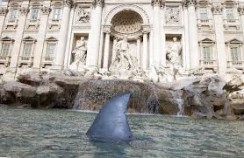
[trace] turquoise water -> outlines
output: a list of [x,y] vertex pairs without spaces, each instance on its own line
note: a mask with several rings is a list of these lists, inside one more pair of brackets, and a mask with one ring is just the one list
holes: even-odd
[[96,115],[91,113],[83,113],[75,111],[55,110],[10,109],[0,108],[0,157],[23,158],[96,158],[124,157],[129,158],[145,157],[146,158],[154,157],[163,158],[186,158],[199,157],[240,158],[244,158],[244,122],[232,122],[213,120],[195,120],[188,118],[178,118],[169,116],[149,115],[130,115],[129,118],[130,125],[136,140],[128,144],[122,144],[118,145],[99,143],[93,143],[88,140],[85,134],[93,121]]

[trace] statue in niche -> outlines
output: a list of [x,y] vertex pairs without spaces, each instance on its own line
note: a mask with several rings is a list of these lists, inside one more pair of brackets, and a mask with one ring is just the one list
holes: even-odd
[[78,22],[86,23],[89,22],[89,12],[85,10],[85,9],[80,7],[77,14],[78,16]]
[[114,61],[112,63],[110,69],[110,71],[114,72],[120,70],[118,69],[128,70],[132,69],[134,66],[132,60],[132,58],[128,51],[129,49],[129,44],[127,40],[127,39],[126,35],[122,40],[118,41],[115,45],[114,52],[116,53],[116,57]]
[[86,42],[84,37],[81,37],[79,41],[78,39],[75,49],[72,52],[72,54],[74,58],[74,59],[71,65],[70,64],[70,69],[74,71],[79,71],[77,70],[81,67],[84,67],[85,65],[87,53],[87,42]]
[[178,41],[177,37],[173,37],[173,41],[171,45],[169,47],[167,51],[166,58],[168,61],[170,65],[170,67],[173,72],[174,79],[176,79],[176,75],[180,73],[182,65],[181,67],[181,57],[182,47],[180,43]]

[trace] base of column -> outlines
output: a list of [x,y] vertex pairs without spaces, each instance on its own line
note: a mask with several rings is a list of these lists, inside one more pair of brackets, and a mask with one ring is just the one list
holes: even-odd
[[51,70],[62,70],[64,66],[62,65],[53,65],[51,68]]

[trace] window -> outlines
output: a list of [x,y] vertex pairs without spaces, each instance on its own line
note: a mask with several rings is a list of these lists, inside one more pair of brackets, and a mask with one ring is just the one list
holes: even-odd
[[15,22],[17,18],[18,12],[18,10],[17,9],[13,9],[13,11],[12,9],[9,16],[9,20],[7,21],[11,22]]
[[240,48],[241,47],[231,47],[231,60],[235,62],[236,61],[240,61],[241,60],[240,51],[241,53]]
[[53,13],[53,20],[60,20],[61,18],[61,8],[54,8]]
[[48,61],[52,61],[54,57],[55,50],[56,46],[56,43],[54,42],[48,42],[47,44],[46,51],[45,60]]
[[30,19],[33,20],[37,20],[38,18],[39,9],[37,8],[33,8],[31,11],[31,15]]
[[200,8],[200,19],[203,20],[208,20],[208,12],[207,8]]
[[22,60],[29,60],[29,57],[31,57],[32,48],[33,44],[32,42],[26,42],[24,45],[22,57]]
[[0,59],[5,59],[9,54],[11,44],[9,43],[4,43],[6,42],[2,43],[2,48],[0,54]]
[[211,61],[213,59],[212,54],[212,47],[210,46],[203,46],[203,60],[206,61]]
[[235,19],[234,12],[233,8],[226,8],[226,17],[229,23],[230,22],[235,22]]

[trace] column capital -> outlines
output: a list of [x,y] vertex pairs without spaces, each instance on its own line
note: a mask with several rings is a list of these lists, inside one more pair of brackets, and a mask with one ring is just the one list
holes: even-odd
[[46,15],[47,15],[51,12],[51,8],[46,6],[43,6],[41,9],[42,13]]
[[103,29],[104,33],[109,34],[111,33],[111,25],[105,25]]
[[223,12],[223,6],[220,4],[216,4],[218,5],[213,5],[212,7],[212,11],[214,15],[221,15]]
[[98,6],[103,7],[104,3],[104,0],[93,0],[92,4],[94,5],[92,6]]
[[72,0],[64,0],[63,3],[65,7],[71,7],[72,5]]
[[194,6],[194,8],[196,4],[196,0],[185,0],[185,6],[188,7]]
[[163,4],[164,0],[152,0],[151,2],[152,6],[160,6],[160,8]]
[[8,11],[7,7],[0,7],[0,16],[5,16],[6,15]]
[[143,34],[146,34],[150,32],[150,26],[148,25],[144,25],[143,27],[143,31],[142,29]]
[[244,6],[239,6],[238,9],[238,11],[240,15],[244,15]]
[[22,7],[18,10],[22,13],[21,14],[25,15],[28,14],[29,10],[29,8],[27,7]]

